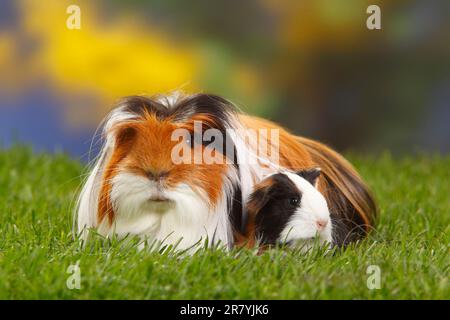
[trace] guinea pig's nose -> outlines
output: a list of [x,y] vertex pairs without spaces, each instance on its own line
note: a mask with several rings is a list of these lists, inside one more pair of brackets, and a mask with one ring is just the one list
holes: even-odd
[[147,171],[147,175],[149,179],[154,181],[158,181],[162,180],[168,176],[169,172],[167,171]]
[[328,223],[328,219],[320,219],[316,220],[316,225],[318,230],[321,231],[326,227]]

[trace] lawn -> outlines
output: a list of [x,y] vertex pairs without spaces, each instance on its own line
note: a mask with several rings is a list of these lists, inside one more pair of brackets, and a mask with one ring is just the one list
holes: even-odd
[[[258,257],[249,251],[226,253],[216,250],[204,250],[190,257],[181,258],[172,252],[163,253],[139,251],[131,244],[95,241],[83,249],[73,240],[71,207],[85,169],[81,164],[64,155],[33,154],[28,148],[16,147],[10,150],[0,151],[0,299],[7,299],[286,299],[403,299],[416,298],[450,299],[448,279],[449,274],[450,194],[450,156],[419,156],[394,158],[388,154],[377,156],[350,156],[351,160],[374,191],[380,208],[380,214],[377,230],[366,240],[343,251],[327,252],[316,250],[307,255],[286,250],[271,250]],[[81,289],[69,289],[66,284],[69,266],[79,263]],[[372,265],[378,266],[381,273],[380,289],[367,289],[367,268]]]

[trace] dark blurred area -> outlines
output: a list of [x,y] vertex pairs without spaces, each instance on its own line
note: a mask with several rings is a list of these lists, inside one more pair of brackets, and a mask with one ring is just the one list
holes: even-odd
[[[50,0],[42,2],[0,0],[0,146],[7,147],[15,143],[29,143],[38,151],[64,150],[76,157],[86,158],[96,126],[118,98],[125,95],[166,93],[174,90],[212,92],[228,98],[245,111],[277,121],[297,133],[323,141],[341,151],[350,150],[373,153],[389,150],[395,154],[422,152],[448,153],[450,148],[450,6],[447,0],[345,0],[290,1],[286,0],[213,1],[72,1]],[[370,30],[366,27],[367,7],[374,4],[381,8],[381,30]],[[66,25],[68,17],[67,7],[74,4],[80,8],[81,29],[70,30]]]

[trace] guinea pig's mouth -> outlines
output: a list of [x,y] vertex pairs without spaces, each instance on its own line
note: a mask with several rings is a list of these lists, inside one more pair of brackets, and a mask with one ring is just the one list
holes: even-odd
[[172,201],[172,200],[166,197],[162,196],[153,196],[148,199],[150,202],[163,203],[169,202]]
[[171,209],[175,206],[175,201],[171,199],[161,195],[156,195],[149,197],[147,200],[146,208],[152,212],[158,213],[162,213],[166,212]]

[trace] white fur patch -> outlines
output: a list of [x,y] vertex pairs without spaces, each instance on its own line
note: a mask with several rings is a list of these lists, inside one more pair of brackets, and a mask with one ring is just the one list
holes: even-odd
[[[332,239],[332,232],[330,215],[327,203],[323,195],[312,185],[308,181],[296,174],[289,172],[283,172],[296,186],[300,190],[302,194],[300,207],[295,212],[282,232],[280,238],[284,242],[310,239],[318,235],[321,242],[326,243],[331,243]],[[318,220],[323,220],[328,222],[326,226],[323,230],[319,231],[316,222]]]
[[[181,184],[171,189],[157,190],[155,183],[144,177],[140,177],[129,173],[120,173],[112,179],[111,199],[115,213],[115,220],[114,227],[109,231],[121,237],[128,234],[137,235],[150,242],[159,241],[169,245],[177,245],[177,249],[187,249],[198,243],[203,243],[207,238],[209,242],[228,244],[229,236],[229,227],[227,221],[223,221],[223,215],[210,209],[207,195],[199,193],[186,184]],[[160,202],[150,201],[157,191],[160,196],[166,197],[168,201]],[[222,211],[223,208],[216,208]]]

